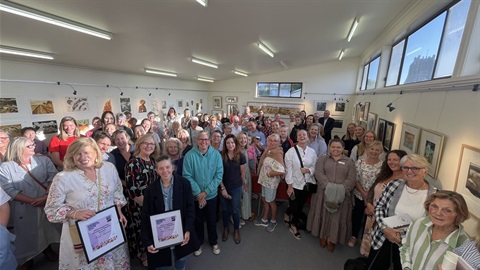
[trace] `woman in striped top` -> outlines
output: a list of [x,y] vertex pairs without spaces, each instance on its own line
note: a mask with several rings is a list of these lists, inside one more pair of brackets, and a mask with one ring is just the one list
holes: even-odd
[[467,219],[469,215],[468,208],[462,195],[452,191],[439,191],[430,195],[424,203],[425,210],[427,211],[428,215],[415,221],[409,226],[406,237],[402,241],[402,245],[399,250],[402,267],[404,270],[411,269],[437,269],[438,265],[441,265],[446,251],[451,251],[455,248],[460,246],[468,238],[463,229],[461,223]]
[[480,222],[477,223],[476,234],[476,239],[472,240],[468,240],[464,242],[461,246],[455,249],[454,252],[465,260],[471,266],[475,269],[479,270],[480,268]]

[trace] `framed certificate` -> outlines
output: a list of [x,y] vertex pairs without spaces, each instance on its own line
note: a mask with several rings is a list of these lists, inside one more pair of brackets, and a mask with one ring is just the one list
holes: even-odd
[[183,242],[184,238],[182,223],[181,215],[180,210],[175,210],[159,214],[150,216],[151,226],[153,235],[154,245],[155,249],[159,249],[176,245]]
[[76,221],[76,223],[79,234],[88,263],[90,263],[126,242],[124,232],[118,214],[117,209],[114,205],[96,213],[94,217],[84,221]]

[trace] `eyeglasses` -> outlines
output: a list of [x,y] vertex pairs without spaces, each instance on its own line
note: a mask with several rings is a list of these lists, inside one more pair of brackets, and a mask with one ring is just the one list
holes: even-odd
[[30,145],[26,145],[27,148],[31,149],[35,148],[36,144],[37,143],[34,143]]
[[155,147],[156,144],[155,143],[151,143],[143,142],[142,144],[146,146]]
[[455,214],[453,210],[449,208],[440,208],[435,204],[430,204],[429,207],[429,211],[436,212],[438,213],[439,210],[439,213],[445,216],[450,216],[454,214]]
[[0,137],[0,140],[5,140],[9,139],[9,137]]
[[423,169],[425,168],[413,167],[402,166],[401,168],[404,172],[405,171],[411,170],[413,172],[417,172],[421,169]]

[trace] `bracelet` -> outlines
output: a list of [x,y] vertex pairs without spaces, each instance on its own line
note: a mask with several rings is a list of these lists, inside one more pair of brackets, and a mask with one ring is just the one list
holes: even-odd
[[72,213],[73,211],[73,215],[71,215],[71,218],[75,220],[75,217],[78,210],[73,210]]

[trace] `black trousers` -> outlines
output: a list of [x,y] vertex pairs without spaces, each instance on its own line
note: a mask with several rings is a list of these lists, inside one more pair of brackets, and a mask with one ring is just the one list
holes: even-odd
[[293,201],[289,196],[289,206],[286,211],[285,214],[292,216],[291,223],[293,225],[298,229],[306,229],[304,228],[300,228],[300,220],[303,220],[306,224],[307,216],[303,211],[304,206],[308,197],[309,193],[308,191],[296,189],[294,188],[295,199]]
[[357,197],[353,196],[355,200],[355,204],[352,211],[352,236],[358,238],[360,230],[364,225],[365,221],[365,206],[364,201],[358,199]]
[[391,265],[393,264],[393,270],[402,270],[400,259],[399,248],[397,244],[393,243],[386,239],[381,248],[377,250],[373,250],[373,246],[370,250],[369,256],[367,262],[367,270],[389,270]]

